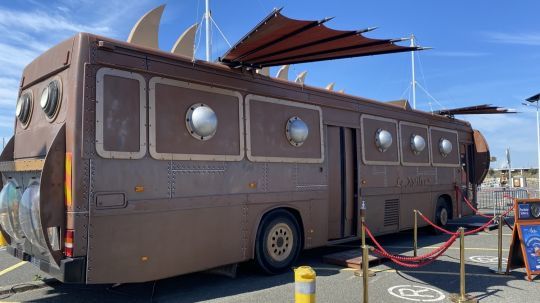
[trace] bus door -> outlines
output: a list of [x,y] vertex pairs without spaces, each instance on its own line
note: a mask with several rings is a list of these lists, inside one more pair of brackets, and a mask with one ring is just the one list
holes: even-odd
[[[475,195],[473,192],[476,188],[470,182],[473,172],[474,167],[470,164],[474,162],[473,155],[473,145],[465,143],[460,143],[460,162],[461,166],[460,175],[460,180],[459,184],[462,196],[467,197],[470,202]],[[464,205],[464,201],[460,197],[458,205],[458,212],[459,216],[471,214],[469,211],[470,209],[468,206]]]
[[358,129],[334,126],[327,126],[328,169],[329,195],[329,211],[328,219],[329,239],[336,239],[348,237],[356,235],[358,204],[357,200],[358,194],[358,171],[357,148],[357,137]]

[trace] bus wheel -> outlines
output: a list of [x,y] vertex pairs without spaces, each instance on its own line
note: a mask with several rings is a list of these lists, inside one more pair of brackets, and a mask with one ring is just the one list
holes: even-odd
[[255,253],[255,257],[258,264],[262,270],[269,274],[276,274],[288,270],[298,257],[301,249],[300,229],[296,218],[290,213],[285,210],[276,210],[265,216],[261,222],[257,234]]
[[[439,227],[446,228],[449,220],[450,212],[449,206],[447,202],[443,197],[439,197],[437,203],[436,211],[435,216],[435,222]],[[440,231],[434,228],[433,227],[434,232],[439,235]]]

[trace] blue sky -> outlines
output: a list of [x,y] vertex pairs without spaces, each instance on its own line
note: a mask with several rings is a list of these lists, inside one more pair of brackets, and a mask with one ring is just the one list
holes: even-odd
[[[540,91],[540,29],[536,14],[540,9],[540,2],[529,0],[525,1],[479,0],[430,1],[426,0],[407,1],[387,0],[370,1],[266,0],[211,0],[213,17],[229,41],[233,44],[271,11],[275,7],[284,7],[283,13],[291,18],[304,19],[321,19],[325,17],[336,17],[326,25],[338,29],[360,29],[372,26],[380,27],[366,36],[377,38],[407,37],[413,32],[421,45],[434,48],[417,54],[417,80],[436,100],[430,98],[419,90],[417,97],[417,107],[425,111],[487,103],[518,109],[521,113],[513,115],[459,117],[468,120],[486,135],[494,156],[500,160],[493,167],[502,167],[505,147],[511,147],[513,166],[537,167],[535,111],[521,105],[522,100]],[[167,4],[160,28],[160,48],[169,50],[179,35],[189,26],[200,21],[203,13],[204,0],[160,1],[144,0],[129,2],[118,0],[58,0],[54,1],[19,0],[0,2],[0,137],[11,137],[18,83],[24,66],[45,50],[79,31],[97,33],[122,40],[126,39],[133,24],[147,11],[163,3]],[[306,84],[323,87],[332,82],[336,82],[335,90],[344,89],[347,93],[383,101],[410,97],[407,89],[411,82],[410,54],[390,55],[331,61],[291,66],[290,78],[303,71],[308,70]],[[213,35],[213,57],[216,58],[227,50],[227,45],[214,28]],[[204,39],[200,39],[196,57],[203,59]]]

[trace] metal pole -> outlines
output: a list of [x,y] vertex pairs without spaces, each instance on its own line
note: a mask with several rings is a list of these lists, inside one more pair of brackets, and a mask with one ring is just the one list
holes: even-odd
[[363,284],[363,302],[366,303],[368,302],[368,282],[369,274],[368,270],[369,264],[368,256],[369,252],[368,251],[368,247],[364,244],[362,247],[362,264]]
[[459,230],[460,234],[460,300],[465,300],[465,259],[464,238],[464,228],[460,226]]
[[464,228],[460,227],[458,230],[460,234],[460,290],[459,294],[451,294],[449,299],[453,302],[477,302],[477,300],[473,298],[466,294],[466,285],[465,281],[466,277],[465,272],[465,257]]
[[210,33],[210,15],[209,0],[205,0],[205,22],[206,42],[206,61],[211,61],[211,45],[210,38],[211,40]]
[[[366,231],[365,222],[366,208],[366,204],[363,199],[360,210],[360,214],[361,220],[360,219],[361,229],[361,241],[362,257],[361,270],[354,271],[354,275],[359,276],[363,276],[367,273],[368,276],[373,276],[376,274],[373,272],[368,270],[369,262],[369,257],[368,259],[369,253],[368,248],[369,248],[366,244]],[[366,279],[363,283],[367,283]],[[368,277],[364,278],[365,279]]]
[[502,243],[503,225],[503,219],[504,219],[502,215],[499,215],[498,238],[498,271],[501,272],[502,272]]
[[512,188],[513,186],[512,174],[511,169],[511,160],[510,149],[508,146],[507,151],[507,155],[508,173],[508,181],[510,185],[509,187]]
[[536,112],[537,132],[537,146],[538,164],[538,168],[537,172],[538,176],[537,178],[538,188],[538,195],[540,195],[540,121],[539,106],[539,102],[537,99],[536,104]]
[[502,249],[503,227],[504,217],[501,215],[499,215],[498,230],[498,263],[497,268],[493,268],[492,271],[497,274],[506,274],[506,269],[503,269],[502,258]]
[[[412,93],[413,105],[413,109],[416,109],[416,89],[415,70],[415,52],[413,51],[411,51],[411,55],[412,75]],[[411,47],[415,47],[415,39],[414,34],[411,34],[411,41],[410,45]]]
[[414,210],[414,227],[413,236],[414,240],[413,241],[414,253],[414,257],[417,257],[417,210]]

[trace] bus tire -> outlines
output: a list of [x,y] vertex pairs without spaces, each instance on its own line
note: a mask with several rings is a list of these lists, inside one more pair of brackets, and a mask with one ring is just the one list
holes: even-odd
[[280,208],[264,216],[259,226],[257,233],[255,252],[255,258],[257,263],[262,270],[269,274],[277,274],[289,270],[299,256],[301,249],[301,236],[299,224],[294,216],[289,212]]
[[[435,224],[440,227],[446,229],[448,225],[448,221],[450,217],[450,208],[449,204],[445,198],[441,196],[437,200],[435,215]],[[433,227],[434,234],[440,234],[441,232]]]

